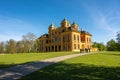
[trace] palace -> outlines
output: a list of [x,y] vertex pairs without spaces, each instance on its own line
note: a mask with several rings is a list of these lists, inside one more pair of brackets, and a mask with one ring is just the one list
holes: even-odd
[[65,18],[61,21],[60,26],[61,27],[55,28],[57,27],[53,24],[50,25],[48,29],[48,34],[44,34],[40,36],[42,37],[39,37],[40,43],[40,51],[43,52],[47,52],[62,51],[80,51],[81,48],[81,50],[90,49],[88,50],[92,49],[92,35],[88,32],[84,30],[79,30],[79,28],[78,23],[77,25],[74,21],[71,25],[70,22],[66,19]]

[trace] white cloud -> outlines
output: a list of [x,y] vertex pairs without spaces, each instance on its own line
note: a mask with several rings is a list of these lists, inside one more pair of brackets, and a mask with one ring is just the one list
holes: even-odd
[[[101,6],[90,5],[88,4],[84,4],[85,9],[87,10],[91,17],[91,18],[93,21],[95,28],[99,30],[100,33],[101,31],[101,35],[98,36],[101,38],[101,41],[106,42],[105,40],[107,40],[107,41],[111,39],[115,39],[116,35],[116,32],[120,31],[120,23],[119,25],[120,21],[120,14],[117,13],[120,13],[119,10],[115,9],[118,7],[114,6],[115,7],[108,6],[104,7],[106,8],[104,12],[104,10],[99,10],[101,9],[97,8]],[[102,35],[103,33],[104,31],[104,35]]]

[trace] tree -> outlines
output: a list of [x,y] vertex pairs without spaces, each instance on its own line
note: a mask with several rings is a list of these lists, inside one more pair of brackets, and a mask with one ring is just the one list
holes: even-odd
[[117,32],[117,40],[116,38],[118,44],[119,42],[120,44],[120,32]]
[[111,40],[107,42],[107,50],[110,51],[117,51],[117,46],[115,40],[111,39]]
[[4,42],[0,42],[0,53],[4,53]]
[[11,39],[7,42],[6,47],[6,52],[9,53],[15,53],[16,51],[16,42],[12,39]]
[[93,47],[97,48],[101,51],[102,51],[106,50],[106,46],[101,42],[102,43],[93,42],[92,48]]
[[16,52],[18,53],[22,53],[26,52],[24,46],[25,48],[23,41],[18,41],[16,44]]
[[97,42],[93,42],[92,45],[92,47],[97,48],[98,46],[97,47],[98,43]]
[[117,43],[117,50],[120,51],[120,32],[117,32],[117,39],[116,37]]
[[22,40],[24,45],[24,48],[26,52],[30,52],[34,51],[34,46],[36,37],[33,33],[29,33],[27,34],[22,36]]
[[34,46],[35,50],[35,52],[40,52],[40,41],[41,40],[37,39],[36,38]]
[[98,45],[97,45],[100,51],[102,51],[106,50],[106,46],[102,43],[98,43]]

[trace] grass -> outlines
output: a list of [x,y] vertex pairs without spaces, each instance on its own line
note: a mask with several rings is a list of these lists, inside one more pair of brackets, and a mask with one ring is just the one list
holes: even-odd
[[38,71],[34,72],[31,74],[20,79],[21,80],[120,80],[120,52],[105,52],[103,53],[99,53],[88,55],[78,57],[66,60],[62,62],[57,63],[53,65],[46,67]]
[[56,57],[70,54],[77,53],[79,52],[50,52],[48,53],[31,53],[17,54],[0,54],[0,69],[9,67],[14,66],[20,64],[22,64],[35,61],[39,60],[43,60],[44,59]]

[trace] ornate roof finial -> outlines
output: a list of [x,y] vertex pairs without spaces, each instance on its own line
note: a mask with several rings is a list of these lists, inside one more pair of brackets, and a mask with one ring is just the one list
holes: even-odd
[[64,21],[67,21],[66,17],[64,17]]
[[73,25],[77,25],[78,26],[77,22],[76,24],[74,20],[72,24]]
[[61,22],[60,24],[65,27],[69,27],[70,25],[70,23],[65,17]]
[[52,21],[51,25],[54,26],[54,23]]
[[76,24],[74,20],[72,24]]
[[64,19],[61,21],[64,22],[68,21],[65,16]]
[[81,30],[82,31],[83,31],[82,27]]
[[54,23],[52,22],[50,26],[48,26],[50,27],[48,28],[55,27]]

